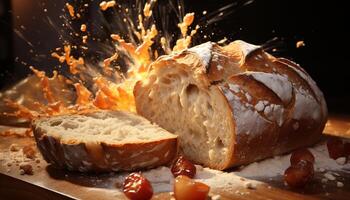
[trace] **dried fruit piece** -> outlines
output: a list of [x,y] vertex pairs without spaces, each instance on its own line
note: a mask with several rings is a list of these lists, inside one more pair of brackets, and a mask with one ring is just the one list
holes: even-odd
[[289,186],[294,188],[301,187],[305,186],[307,182],[308,182],[313,178],[314,174],[314,169],[313,164],[308,161],[302,160],[297,163],[298,164],[293,165],[286,169],[285,173],[284,174],[284,180]]
[[171,171],[175,178],[176,177],[180,175],[184,175],[190,178],[192,178],[195,176],[196,172],[196,168],[193,163],[192,163],[188,160],[182,156],[179,156],[172,166]]
[[153,189],[150,183],[144,176],[139,173],[130,173],[125,179],[123,185],[123,191],[124,193],[129,199],[134,200],[148,200],[152,198],[153,194]]
[[327,142],[328,153],[329,153],[330,158],[335,159],[340,158],[338,157],[343,157],[345,153],[343,141],[341,139],[337,138],[330,138]]
[[299,161],[303,160],[308,161],[311,163],[314,163],[315,161],[315,159],[313,155],[308,149],[304,148],[300,149],[299,149],[293,152],[290,158],[291,165],[296,165]]
[[209,186],[203,183],[195,181],[186,176],[180,175],[175,179],[174,190],[174,196],[176,200],[205,200],[207,199],[210,188]]

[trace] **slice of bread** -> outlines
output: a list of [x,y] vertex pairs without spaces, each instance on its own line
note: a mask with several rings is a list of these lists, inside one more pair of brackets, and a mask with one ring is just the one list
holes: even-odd
[[177,153],[177,136],[172,134],[156,125],[151,123],[143,117],[128,112],[116,111],[98,111],[81,115],[76,114],[41,118],[33,121],[32,125],[35,138],[39,149],[47,161],[60,168],[65,168],[69,170],[85,172],[90,171],[131,171],[135,170],[155,167],[169,163]]

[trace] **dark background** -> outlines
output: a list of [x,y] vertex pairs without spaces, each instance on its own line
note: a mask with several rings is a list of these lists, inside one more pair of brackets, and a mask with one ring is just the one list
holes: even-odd
[[[196,44],[207,40],[217,41],[225,36],[230,40],[240,39],[255,44],[264,44],[273,38],[278,37],[271,45],[277,48],[278,52],[270,52],[277,56],[283,56],[295,61],[305,68],[314,79],[324,93],[331,112],[344,113],[350,114],[350,86],[348,70],[350,66],[346,61],[350,55],[348,48],[350,34],[348,30],[350,16],[345,1],[281,0],[256,0],[247,6],[242,6],[242,1],[212,0],[185,0],[186,12],[196,12],[197,21],[203,21],[202,11],[205,10],[209,13],[215,11],[219,8],[233,2],[237,2],[237,6],[233,6],[230,10],[232,14],[219,21],[208,26],[202,34],[210,36],[206,39],[195,39]],[[50,50],[62,45],[57,35],[58,30],[49,26],[47,22],[43,23],[40,19],[49,16],[52,21],[58,21],[65,1],[13,0],[0,0],[0,88],[5,88],[25,76],[30,71],[25,66],[32,65],[48,71],[58,62],[48,57]],[[295,45],[298,40],[303,40],[307,46],[296,49]],[[92,14],[84,17],[92,20],[97,16]],[[14,30],[23,33],[21,37]],[[164,0],[157,0],[162,3],[168,3]],[[43,12],[43,7],[47,8],[47,12]]]

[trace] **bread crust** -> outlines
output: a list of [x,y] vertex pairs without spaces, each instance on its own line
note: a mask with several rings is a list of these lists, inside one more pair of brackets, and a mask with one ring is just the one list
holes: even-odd
[[[223,99],[221,103],[230,111],[226,118],[230,120],[233,127],[230,134],[231,142],[224,164],[210,163],[200,163],[209,167],[222,170],[235,166],[246,164],[276,155],[286,153],[301,147],[309,146],[319,141],[327,119],[327,107],[322,93],[306,71],[293,62],[283,58],[276,58],[262,50],[259,46],[251,45],[242,41],[236,41],[222,48],[211,42],[211,57],[207,66],[201,62],[202,57],[190,50],[184,51],[179,54],[161,57],[153,64],[151,71],[172,62],[175,67],[186,67],[202,89],[208,91],[210,87],[220,91]],[[141,94],[151,86],[144,84],[147,80],[138,83],[134,89],[137,112],[147,118],[143,111],[146,99]]]
[[168,138],[155,141],[126,143],[122,144],[116,144],[105,142],[84,142],[77,140],[64,141],[55,133],[49,133],[37,126],[35,120],[32,125],[34,135],[38,148],[47,162],[58,168],[67,169],[71,171],[90,172],[132,171],[152,168],[170,163],[177,154],[177,138],[175,137]]
[[[310,146],[320,140],[327,118],[327,113],[326,104],[322,94],[305,70],[291,61],[284,59],[275,59],[268,55],[262,57],[268,60],[262,60],[261,62],[265,62],[272,61],[268,64],[272,67],[264,70],[254,67],[261,64],[257,63],[254,59],[258,55],[267,54],[261,50],[253,52],[245,61],[245,67],[250,70],[256,70],[255,72],[263,71],[267,73],[275,73],[269,70],[275,68],[277,74],[279,71],[282,75],[286,69],[292,70],[293,73],[288,73],[288,79],[293,81],[293,92],[295,93],[297,89],[303,87],[307,90],[307,94],[311,95],[317,102],[318,108],[322,113],[318,119],[305,118],[296,120],[287,116],[287,120],[285,120],[282,126],[278,126],[276,123],[266,122],[263,129],[258,131],[261,137],[248,138],[250,137],[246,134],[236,132],[235,146],[230,150],[233,152],[230,161],[222,169],[243,164],[249,163],[253,161],[257,161],[273,155],[279,155],[293,150],[297,148]],[[275,102],[284,105],[286,109],[290,109],[289,114],[295,109],[301,109],[290,104],[295,104],[295,99],[290,102],[284,102],[275,95],[273,91],[264,91],[263,96],[275,97]],[[262,87],[261,83],[260,84],[254,84],[254,78],[246,81],[249,88],[244,91],[255,91]],[[228,82],[238,82],[242,84],[244,81],[239,82],[239,80],[249,79],[249,75],[242,74],[232,77]],[[227,101],[231,110],[235,103],[234,99],[230,101]],[[244,105],[248,101],[242,97],[239,104]],[[297,122],[299,127],[294,131],[293,125]],[[236,115],[240,116],[232,110],[233,122]],[[223,86],[219,86],[224,95],[227,96],[224,91]],[[303,73],[308,80],[305,80],[299,73]],[[270,102],[274,101],[272,98]]]

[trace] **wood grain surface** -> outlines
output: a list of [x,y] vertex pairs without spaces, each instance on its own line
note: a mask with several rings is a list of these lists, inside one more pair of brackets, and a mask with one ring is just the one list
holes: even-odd
[[[19,170],[20,163],[13,164],[10,166],[5,162],[8,150],[11,144],[17,144],[21,147],[26,145],[36,143],[31,137],[8,136],[0,136],[0,151],[4,157],[0,159],[0,199],[28,199],[32,200],[57,199],[107,199],[126,199],[124,195],[120,192],[120,186],[116,185],[113,178],[119,175],[114,173],[102,174],[86,174],[69,172],[56,169],[46,163],[38,152],[36,160],[31,161],[34,171],[34,175],[20,175]],[[290,200],[309,199],[329,199],[350,200],[350,173],[339,172],[344,187],[337,187],[335,183],[329,183],[325,184],[321,183],[321,174],[316,173],[316,178],[303,189],[292,190],[283,184],[282,177],[276,177],[265,180],[261,179],[264,184],[259,184],[255,190],[248,189],[240,185],[229,187],[225,186],[216,188],[211,190],[211,195],[219,194],[222,200],[234,200],[232,199],[245,200],[252,199],[265,200],[269,199],[273,200],[282,199]],[[346,133],[350,128],[350,118],[342,116],[330,117],[331,125],[327,125],[324,132],[327,134],[348,137]],[[153,199],[171,199],[170,193],[159,193],[154,195]],[[14,127],[0,127],[0,131],[11,129]],[[17,129],[16,132],[23,133],[24,129]]]

